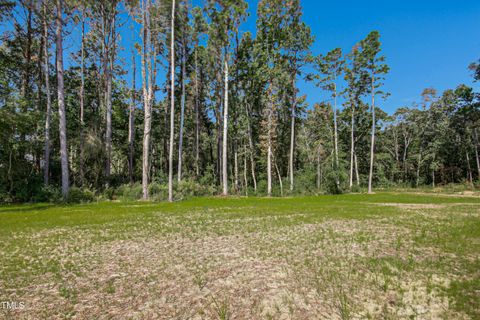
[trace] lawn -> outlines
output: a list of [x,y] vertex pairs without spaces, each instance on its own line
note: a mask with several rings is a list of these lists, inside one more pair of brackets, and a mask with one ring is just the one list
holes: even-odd
[[128,202],[107,202],[65,206],[45,204],[0,206],[0,301],[23,302],[23,308],[0,308],[0,318],[51,319],[61,318],[90,319],[130,318],[137,319],[480,319],[480,197],[391,192],[372,195],[356,194],[329,196],[285,198],[198,198],[175,203]]

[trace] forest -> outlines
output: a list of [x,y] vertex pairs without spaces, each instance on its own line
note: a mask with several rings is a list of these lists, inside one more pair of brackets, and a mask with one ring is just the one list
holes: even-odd
[[[263,0],[258,3],[255,33],[239,31],[252,10],[245,0],[208,0],[197,6],[187,0],[140,1],[24,0],[14,2],[2,0],[0,4],[1,39],[0,52],[0,202],[88,201],[98,197],[105,199],[129,199],[178,200],[188,196],[213,195],[259,195],[274,196],[369,191],[392,187],[415,188],[459,183],[473,189],[480,178],[479,142],[480,98],[473,88],[463,84],[442,92],[428,87],[419,93],[419,103],[401,106],[391,115],[381,109],[390,93],[384,90],[384,81],[389,75],[388,57],[383,54],[380,32],[373,30],[346,52],[338,47],[326,52],[313,52],[311,48],[315,38],[309,26],[303,21],[301,1]],[[311,81],[326,98],[310,106],[298,86],[299,81]],[[473,62],[468,66],[475,81],[480,79],[480,63]]]
[[174,0],[0,0],[0,319],[179,319],[258,320],[273,319],[480,319],[480,61],[479,42],[468,35],[478,30],[480,2],[426,1]]

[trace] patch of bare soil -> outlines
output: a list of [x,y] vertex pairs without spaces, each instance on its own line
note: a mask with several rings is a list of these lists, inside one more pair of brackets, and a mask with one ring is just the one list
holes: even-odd
[[447,205],[443,204],[427,204],[407,203],[373,203],[376,205],[382,206],[397,207],[401,209],[411,210],[426,209],[443,209],[447,207]]
[[[445,317],[449,309],[448,301],[435,291],[427,290],[430,281],[415,273],[407,273],[388,263],[380,266],[369,261],[406,261],[410,259],[421,260],[439,253],[414,248],[410,230],[382,219],[368,221],[333,219],[318,223],[266,228],[253,232],[247,232],[246,224],[265,223],[263,216],[263,220],[229,221],[240,228],[236,233],[224,236],[213,235],[207,232],[194,231],[190,234],[171,234],[167,236],[141,236],[126,240],[109,241],[93,247],[76,246],[75,238],[69,238],[66,234],[65,257],[60,248],[52,254],[60,257],[62,273],[60,277],[51,273],[40,276],[20,290],[8,293],[11,300],[26,301],[26,309],[15,311],[12,316],[25,319],[116,319],[120,318],[137,319],[327,319],[403,318],[430,319]],[[163,223],[179,223],[174,219]],[[70,271],[69,265],[78,266]]]

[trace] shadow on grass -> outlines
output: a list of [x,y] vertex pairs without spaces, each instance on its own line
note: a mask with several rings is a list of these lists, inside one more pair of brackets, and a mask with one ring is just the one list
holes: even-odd
[[59,205],[53,204],[24,204],[20,205],[8,205],[0,207],[0,214],[17,213],[21,212],[23,213],[41,211],[49,209],[57,206]]

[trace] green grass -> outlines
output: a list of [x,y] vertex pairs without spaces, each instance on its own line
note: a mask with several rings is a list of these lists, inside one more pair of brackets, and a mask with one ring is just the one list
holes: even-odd
[[23,310],[0,310],[0,317],[23,318],[75,317],[90,318],[124,316],[140,318],[151,317],[178,318],[198,317],[219,319],[318,318],[361,318],[384,319],[423,318],[480,318],[480,197],[385,192],[373,195],[355,194],[331,196],[280,198],[200,198],[174,203],[128,202],[105,202],[64,206],[47,204],[0,206],[0,301],[23,301],[27,307]]

